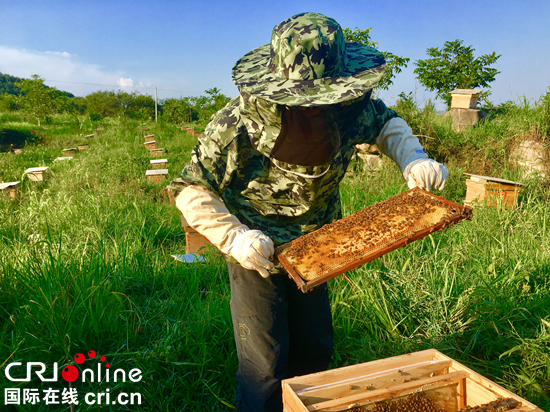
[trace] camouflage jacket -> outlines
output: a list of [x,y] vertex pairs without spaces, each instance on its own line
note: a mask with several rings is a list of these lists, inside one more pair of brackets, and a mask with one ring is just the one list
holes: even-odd
[[328,172],[321,177],[312,179],[286,172],[277,167],[309,175],[318,175],[327,170],[326,165],[311,167],[295,166],[276,161],[278,165],[268,156],[280,131],[281,114],[279,106],[246,94],[230,101],[227,106],[214,115],[192,152],[191,160],[180,176],[170,183],[176,195],[186,186],[195,184],[203,187],[218,195],[232,214],[250,228],[260,230],[272,239],[276,247],[342,217],[339,187],[354,152],[354,145],[362,143],[373,144],[387,121],[397,115],[380,100],[369,99],[367,107],[355,122],[340,130],[341,150],[332,161]]

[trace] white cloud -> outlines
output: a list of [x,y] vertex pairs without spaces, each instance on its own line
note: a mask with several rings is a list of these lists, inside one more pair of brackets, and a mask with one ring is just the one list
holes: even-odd
[[134,87],[133,81],[131,78],[127,78],[127,79],[121,77],[118,81],[117,79],[117,84],[121,87]]
[[[96,64],[91,64],[80,61],[77,55],[66,52],[42,52],[23,49],[16,49],[0,45],[0,72],[18,77],[29,78],[36,73],[45,80],[45,84],[81,96],[85,95],[98,90],[112,90],[121,87],[134,87],[134,81],[130,78],[124,78],[122,71],[112,73],[105,70]],[[149,90],[139,90],[145,93]]]

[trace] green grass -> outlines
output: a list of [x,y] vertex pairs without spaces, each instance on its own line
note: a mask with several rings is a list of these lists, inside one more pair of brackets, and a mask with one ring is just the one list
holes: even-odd
[[[177,211],[163,194],[164,184],[145,180],[150,158],[143,146],[143,128],[165,147],[170,176],[176,176],[188,160],[196,139],[170,125],[103,119],[104,133],[88,140],[90,147],[67,162],[53,162],[64,147],[74,147],[99,125],[89,125],[87,131],[65,119],[51,119],[55,126],[40,131],[40,140],[26,144],[22,155],[0,154],[0,181],[19,180],[27,167],[46,165],[52,169],[47,184],[24,181],[17,202],[0,195],[0,368],[12,362],[40,361],[64,367],[76,353],[86,353],[92,349],[105,356],[113,368],[140,368],[144,377],[139,383],[75,384],[78,391],[140,392],[143,398],[143,406],[113,407],[102,410],[185,411],[229,411],[234,401],[234,377],[237,365],[229,307],[230,294],[226,268],[220,256],[212,251],[207,262],[189,265],[175,262],[169,255],[185,251],[185,240]],[[545,182],[532,180],[521,193],[519,207],[515,210],[475,207],[474,218],[416,242],[329,282],[336,336],[336,350],[331,367],[338,367],[434,347],[545,409],[550,411],[550,209]],[[359,165],[353,165],[341,188],[345,216],[407,189],[395,165],[387,161],[382,171],[365,173]],[[465,193],[463,172],[469,169],[453,161],[453,151],[448,149],[450,177],[442,196],[461,203]],[[3,387],[46,388],[52,383],[7,381],[0,373],[0,401],[3,406]],[[18,119],[0,116],[0,130],[34,130],[35,125],[14,126]],[[70,410],[67,406],[57,408],[43,404],[16,410]],[[81,403],[76,411],[96,410]]]

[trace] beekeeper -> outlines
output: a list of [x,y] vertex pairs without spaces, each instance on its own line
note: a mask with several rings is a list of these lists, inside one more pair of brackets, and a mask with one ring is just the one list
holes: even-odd
[[241,94],[214,116],[191,153],[191,161],[171,184],[176,194],[176,204],[189,224],[220,250],[226,256],[231,288],[231,309],[238,359],[236,411],[282,411],[280,380],[323,370],[328,367],[333,349],[332,319],[326,283],[304,295],[274,260],[274,248],[342,217],[339,187],[354,152],[354,145],[362,143],[377,144],[380,150],[397,164],[410,188],[418,186],[427,190],[443,188],[447,174],[446,167],[429,158],[407,124],[382,102],[371,98],[371,92],[384,73],[385,63],[383,56],[375,49],[358,43],[346,42],[341,28],[335,20],[319,13],[301,13],[286,20],[273,28],[271,42],[244,55],[233,67],[232,77]]

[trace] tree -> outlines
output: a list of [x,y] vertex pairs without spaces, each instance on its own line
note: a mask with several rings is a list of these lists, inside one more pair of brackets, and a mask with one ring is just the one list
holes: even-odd
[[454,41],[447,41],[441,50],[437,48],[427,48],[427,54],[432,58],[424,60],[419,60],[415,63],[417,67],[414,71],[417,75],[417,79],[427,90],[436,92],[436,97],[444,101],[450,109],[451,98],[450,91],[459,88],[468,89],[482,87],[489,87],[489,83],[495,80],[495,76],[501,72],[493,68],[487,67],[496,62],[502,56],[495,53],[486,54],[474,59],[474,48],[470,46],[463,46],[463,41],[458,39]]
[[22,108],[38,120],[38,124],[40,127],[41,120],[55,113],[55,105],[51,93],[57,90],[54,88],[46,88],[43,83],[44,79],[35,74],[31,79],[26,79],[14,84],[20,88],[23,95],[20,99]]
[[[384,57],[386,61],[386,67],[384,75],[374,89],[382,89],[387,90],[393,82],[392,80],[396,75],[402,71],[402,67],[407,67],[407,64],[410,60],[410,58],[406,58],[402,56],[398,56],[390,52],[379,51]],[[345,39],[351,41],[366,45],[376,49],[379,43],[372,41],[370,35],[370,31],[372,28],[361,30],[356,27],[353,31],[349,28],[343,29]]]

